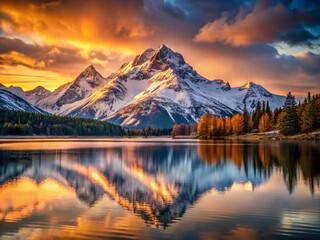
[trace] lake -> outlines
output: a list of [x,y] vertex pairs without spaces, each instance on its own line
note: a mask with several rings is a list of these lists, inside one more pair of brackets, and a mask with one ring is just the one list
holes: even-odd
[[252,142],[172,140],[171,139],[32,139],[0,140],[0,239],[52,239],[56,238],[71,239],[259,239],[318,239],[320,232],[320,142]]

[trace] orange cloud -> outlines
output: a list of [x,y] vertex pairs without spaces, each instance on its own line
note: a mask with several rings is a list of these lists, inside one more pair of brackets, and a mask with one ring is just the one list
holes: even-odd
[[0,18],[0,26],[7,34],[11,34],[30,37],[36,41],[55,44],[67,42],[70,43],[74,42],[86,44],[90,43],[91,48],[103,47],[121,52],[124,43],[133,40],[137,40],[153,34],[157,29],[142,18],[139,13],[143,10],[143,2],[138,0],[128,1],[124,5],[122,1],[78,1],[70,1],[59,2],[37,3],[36,1],[32,3],[28,2],[0,1],[0,7],[6,17]]

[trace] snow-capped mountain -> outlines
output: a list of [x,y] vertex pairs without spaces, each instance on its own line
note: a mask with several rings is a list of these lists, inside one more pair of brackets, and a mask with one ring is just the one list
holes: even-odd
[[38,105],[39,101],[40,103],[42,99],[46,99],[50,96],[52,92],[48,90],[41,86],[39,86],[32,90],[26,91],[23,98],[27,100],[30,103],[34,105]]
[[50,91],[41,86],[37,86],[37,87],[33,89],[28,91],[24,91],[21,87],[11,86],[7,87],[3,85],[0,82],[0,89],[6,90],[23,99],[29,103],[33,105],[39,105],[39,102],[44,99],[47,99],[51,93]]
[[110,81],[105,87],[91,95],[84,103],[68,113],[69,115],[86,117],[106,120],[123,126],[143,128],[149,127],[160,128],[172,127],[174,123],[187,123],[198,122],[203,114],[208,113],[223,117],[242,111],[245,103],[251,112],[256,106],[257,101],[269,101],[271,108],[281,107],[285,99],[284,97],[272,94],[260,86],[253,83],[248,83],[241,87],[231,88],[230,84],[221,80],[208,80],[200,75],[188,64],[185,61],[181,54],[174,51],[162,44],[158,49],[148,49],[129,63],[122,66],[119,71],[109,76]]
[[0,89],[0,109],[15,110],[31,112],[46,114],[46,112],[30,104],[26,101],[18,96],[6,90]]
[[87,99],[93,93],[97,91],[106,85],[108,81],[108,79],[102,77],[91,64],[72,82],[67,83],[62,85],[52,92],[46,89],[41,86],[39,86],[32,90],[28,91],[23,91],[23,89],[19,87],[12,86],[6,87],[0,83],[0,88],[8,91],[18,96],[32,104],[48,112],[59,115],[66,115],[74,108],[82,104],[82,101]]
[[23,100],[27,100],[25,98],[25,93],[21,87],[13,86],[12,85],[8,87],[7,87],[0,83],[0,89],[2,89],[10,92],[19,97],[25,99]]
[[197,122],[203,113],[210,113],[221,116],[233,115],[236,111],[216,99],[213,94],[204,92],[203,89],[209,86],[214,89],[226,90],[227,86],[219,81],[210,81],[202,77],[185,62],[181,54],[175,52],[163,45],[156,49],[148,49],[129,63],[122,66],[117,73],[112,74],[109,78],[112,80],[103,88],[94,94],[82,105],[70,113],[69,115],[91,117],[101,119],[106,119],[110,121],[124,126],[147,127],[171,127],[175,123]]
[[162,45],[156,49],[149,48],[136,57],[129,63],[122,65],[120,69],[106,78],[102,77],[91,64],[72,82],[64,84],[52,92],[40,87],[24,93],[21,88],[12,87],[5,89],[17,94],[32,104],[53,114],[75,116],[105,120],[128,127],[144,128],[148,127],[157,128],[170,128],[176,123],[189,123],[198,122],[203,114],[208,113],[222,117],[243,111],[245,104],[249,111],[253,111],[258,101],[268,101],[271,108],[282,107],[286,97],[273,94],[262,87],[252,82],[247,83],[239,87],[231,87],[229,83],[220,79],[214,80],[208,80],[200,75],[186,62],[181,54],[173,51],[164,45]]
[[108,81],[108,79],[102,77],[91,64],[72,82],[63,85],[58,88],[51,94],[46,98],[37,103],[36,105],[43,108],[49,112],[60,115],[67,115],[74,108],[82,104],[83,100],[86,100],[92,94],[100,89],[106,85]]

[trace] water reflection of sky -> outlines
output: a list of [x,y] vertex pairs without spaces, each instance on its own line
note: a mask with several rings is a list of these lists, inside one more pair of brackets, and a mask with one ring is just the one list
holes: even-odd
[[[319,180],[319,165],[314,165],[312,157],[306,159],[304,147],[312,151],[318,151],[310,146],[290,145],[289,147],[275,144],[268,146],[257,144],[214,145],[178,144],[174,146],[166,144],[112,143],[102,148],[107,143],[94,143],[95,149],[88,148],[90,143],[72,143],[72,149],[63,149],[64,144],[55,142],[55,151],[39,151],[31,144],[32,151],[21,151],[23,144],[19,142],[18,146],[1,146],[0,157],[1,162],[0,169],[0,233],[6,236],[13,235],[23,237],[38,238],[58,236],[84,238],[92,237],[153,238],[170,238],[178,236],[183,239],[194,238],[210,239],[214,236],[225,239],[236,237],[249,238],[296,236],[315,236],[320,233],[319,205],[320,201]],[[288,161],[292,152],[301,154]],[[312,191],[310,183],[315,184]]]

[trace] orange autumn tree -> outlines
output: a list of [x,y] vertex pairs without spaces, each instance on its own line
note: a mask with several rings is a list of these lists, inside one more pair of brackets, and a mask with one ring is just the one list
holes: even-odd
[[219,117],[208,114],[204,114],[206,115],[203,115],[198,125],[197,131],[197,135],[201,138],[208,138],[218,136],[222,136],[229,135],[234,133],[236,134],[240,134],[244,132],[244,119],[243,115],[239,114],[236,114],[232,117],[221,118]]
[[244,120],[243,115],[239,114],[235,114],[232,118],[231,121],[233,131],[234,132],[232,133],[239,134],[243,133],[244,127]]
[[210,114],[206,114],[202,116],[200,122],[198,123],[197,130],[197,135],[200,137],[204,137],[204,138],[208,137],[209,131],[210,116],[211,116]]
[[268,114],[266,112],[260,119],[258,127],[258,130],[261,132],[265,132],[269,130],[270,130],[271,124],[270,118]]

